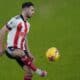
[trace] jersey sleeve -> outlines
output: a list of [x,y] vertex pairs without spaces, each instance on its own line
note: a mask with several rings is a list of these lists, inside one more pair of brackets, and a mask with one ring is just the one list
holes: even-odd
[[13,19],[9,20],[6,26],[9,30],[14,29],[12,28],[16,27],[16,19],[15,18],[11,18]]

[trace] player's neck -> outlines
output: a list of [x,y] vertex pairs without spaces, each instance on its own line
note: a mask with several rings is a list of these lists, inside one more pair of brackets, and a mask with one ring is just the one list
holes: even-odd
[[28,19],[22,12],[21,16],[22,15],[25,22],[27,19]]

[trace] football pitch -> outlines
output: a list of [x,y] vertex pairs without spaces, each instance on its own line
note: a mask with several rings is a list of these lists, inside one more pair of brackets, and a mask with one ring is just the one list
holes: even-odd
[[[20,10],[22,2],[29,1],[31,1],[35,3],[36,12],[32,19],[30,20],[29,20],[31,24],[31,28],[30,32],[28,36],[29,47],[34,56],[35,56],[36,60],[36,65],[43,69],[46,69],[48,72],[48,76],[45,78],[41,78],[38,76],[34,74],[34,79],[32,80],[80,80],[80,0],[0,0],[0,28],[12,17],[18,14],[20,14]],[[0,80],[23,80],[24,72],[21,68],[16,62],[16,61],[10,59],[4,55],[1,57],[0,58]],[[61,56],[60,60],[56,62],[49,62],[46,58],[45,54],[47,49],[51,47],[56,47],[59,49]]]

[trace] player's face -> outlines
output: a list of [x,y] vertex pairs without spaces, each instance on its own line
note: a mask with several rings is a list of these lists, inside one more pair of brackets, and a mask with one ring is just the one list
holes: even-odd
[[31,18],[35,12],[34,7],[32,6],[28,7],[30,8],[26,8],[26,17]]

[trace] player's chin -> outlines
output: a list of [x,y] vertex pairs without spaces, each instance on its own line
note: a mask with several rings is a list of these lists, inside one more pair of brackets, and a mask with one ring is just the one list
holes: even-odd
[[28,16],[26,17],[31,18],[33,16]]
[[30,18],[34,15],[29,15],[26,17]]

